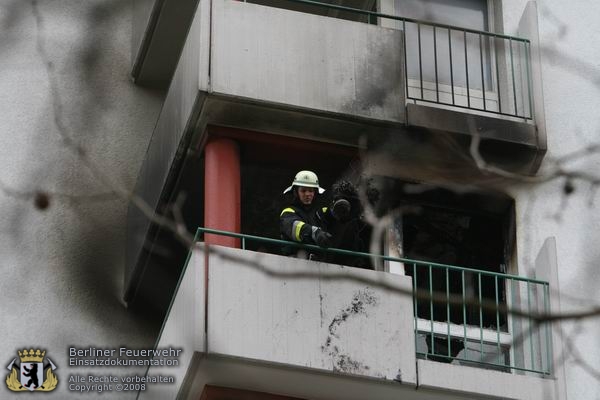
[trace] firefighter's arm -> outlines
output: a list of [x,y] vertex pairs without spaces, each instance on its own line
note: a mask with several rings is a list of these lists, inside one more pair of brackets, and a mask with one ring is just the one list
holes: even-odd
[[285,208],[280,215],[280,230],[283,237],[296,242],[308,243],[312,243],[312,225],[305,223],[292,208]]
[[320,246],[327,247],[332,236],[322,229],[304,222],[292,208],[285,208],[280,215],[280,229],[283,237],[293,241],[312,244],[315,243]]

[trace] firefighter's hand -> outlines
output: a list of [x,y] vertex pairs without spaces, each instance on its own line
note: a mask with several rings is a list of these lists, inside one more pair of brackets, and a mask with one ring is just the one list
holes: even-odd
[[332,204],[331,209],[332,214],[335,219],[339,221],[345,221],[349,218],[350,214],[351,208],[350,202],[344,199],[338,199]]
[[331,245],[331,241],[332,235],[328,233],[321,229],[320,230],[319,228],[315,234],[315,241],[318,246],[324,247],[328,247]]

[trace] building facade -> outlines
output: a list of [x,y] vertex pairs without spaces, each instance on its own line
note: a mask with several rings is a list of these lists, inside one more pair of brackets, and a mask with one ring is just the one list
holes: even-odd
[[[174,200],[179,193],[186,193],[192,205],[182,209],[189,229],[200,227],[277,239],[277,226],[264,215],[277,216],[279,193],[296,170],[308,168],[318,171],[327,185],[342,177],[356,182],[368,177],[381,196],[374,210],[380,216],[398,207],[417,207],[418,213],[403,212],[384,235],[383,253],[393,257],[376,267],[387,272],[367,272],[264,254],[277,252],[244,236],[226,237],[199,229],[199,244],[185,261],[187,249],[178,257],[157,257],[129,240],[128,301],[162,307],[166,316],[158,346],[182,341],[197,350],[180,373],[180,396],[219,398],[219,390],[238,389],[301,398],[385,398],[399,396],[419,398],[588,398],[598,384],[591,374],[584,378],[579,370],[595,363],[581,354],[573,358],[569,351],[586,343],[595,323],[584,321],[589,330],[580,331],[567,321],[539,325],[531,320],[537,312],[555,314],[565,309],[563,291],[577,271],[562,267],[561,258],[574,259],[568,237],[581,234],[581,225],[561,215],[576,210],[593,216],[593,206],[574,205],[591,182],[570,177],[552,170],[556,161],[583,145],[556,133],[567,131],[562,103],[555,98],[554,83],[586,78],[582,71],[593,66],[568,49],[574,28],[551,5],[520,2],[471,1],[425,2],[400,1],[315,3],[299,1],[199,2],[191,22],[158,125],[138,181],[137,193],[157,208]],[[138,84],[162,80],[155,59],[169,21],[167,12],[150,20],[136,64]],[[172,246],[171,237],[130,210],[130,225],[150,234],[156,246]],[[173,276],[165,299],[157,298],[152,282],[167,282],[174,263],[188,266]],[[350,305],[368,296],[373,310],[362,309],[352,319],[344,313],[344,295]],[[592,150],[571,167],[592,170],[595,158]],[[467,305],[469,297],[496,305],[495,312]],[[441,305],[419,295],[444,292],[449,302]],[[311,283],[285,278],[317,269]],[[353,327],[343,334],[337,331],[340,317]],[[382,279],[397,289],[380,293]],[[499,312],[505,306],[524,315]],[[582,137],[593,138],[593,123]],[[588,81],[581,93],[596,90]]]

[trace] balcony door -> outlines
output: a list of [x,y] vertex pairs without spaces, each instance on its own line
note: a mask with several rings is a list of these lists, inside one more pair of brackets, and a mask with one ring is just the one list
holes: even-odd
[[[395,15],[411,19],[404,22],[398,22],[397,26],[405,31],[408,98],[412,99],[490,111],[498,111],[498,97],[494,73],[495,58],[494,49],[497,44],[494,37],[479,33],[492,31],[488,0],[393,0],[393,10]],[[460,27],[465,29],[453,29],[448,26]]]

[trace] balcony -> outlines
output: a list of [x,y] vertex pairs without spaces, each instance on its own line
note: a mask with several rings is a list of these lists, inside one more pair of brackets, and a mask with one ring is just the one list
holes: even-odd
[[262,1],[254,0],[249,2],[302,11],[320,15],[335,15],[340,18],[401,30],[404,36],[402,60],[405,75],[407,103],[424,102],[512,117],[528,121],[533,121],[533,99],[531,75],[531,42],[527,39],[398,16],[339,5],[321,1],[304,0],[278,1]]
[[[394,121],[403,118],[404,98],[410,103],[427,103],[511,117],[528,122],[534,121],[534,102],[531,40],[527,39],[420,20],[338,5],[323,1],[303,0],[219,1],[211,6],[200,2],[193,24],[202,26],[200,19],[216,28],[211,32],[193,30],[187,42],[201,39],[200,47],[212,46],[209,64],[212,90],[217,93],[326,111],[331,111]],[[201,16],[212,7],[211,16]],[[387,103],[381,110],[371,108]]]
[[[375,398],[446,399],[499,397],[513,399],[555,399],[552,365],[552,334],[548,326],[535,323],[534,317],[550,310],[548,283],[539,280],[405,259],[332,249],[328,251],[359,257],[376,257],[386,263],[402,263],[408,275],[391,274],[257,252],[198,243],[191,252],[157,344],[159,348],[176,344],[186,349],[179,368],[151,369],[150,374],[176,375],[176,385],[155,385],[140,394],[142,399],[199,398],[205,383],[303,398],[333,398],[356,399]],[[290,245],[283,241],[200,228],[198,234],[224,235],[240,239],[243,248],[249,240],[271,245]],[[324,250],[315,246],[299,246],[310,253]],[[468,277],[477,284],[474,292],[469,288]],[[463,323],[455,323],[455,314],[463,318]],[[486,324],[495,319],[495,327]]]
[[[161,119],[172,129],[185,130],[186,125],[203,126],[213,124],[356,145],[361,134],[378,140],[387,135],[400,135],[408,129],[425,129],[469,136],[475,135],[498,144],[489,156],[501,162],[503,157],[496,154],[502,145],[511,144],[512,148],[503,148],[502,154],[510,153],[509,162],[513,169],[535,172],[545,149],[543,118],[541,92],[536,89],[535,50],[529,39],[468,29],[307,0],[269,1],[268,5],[281,5],[304,12],[231,0],[215,2],[200,1],[174,75]],[[147,60],[146,64],[160,64],[162,59],[155,57]],[[345,19],[317,15],[334,12]]]

